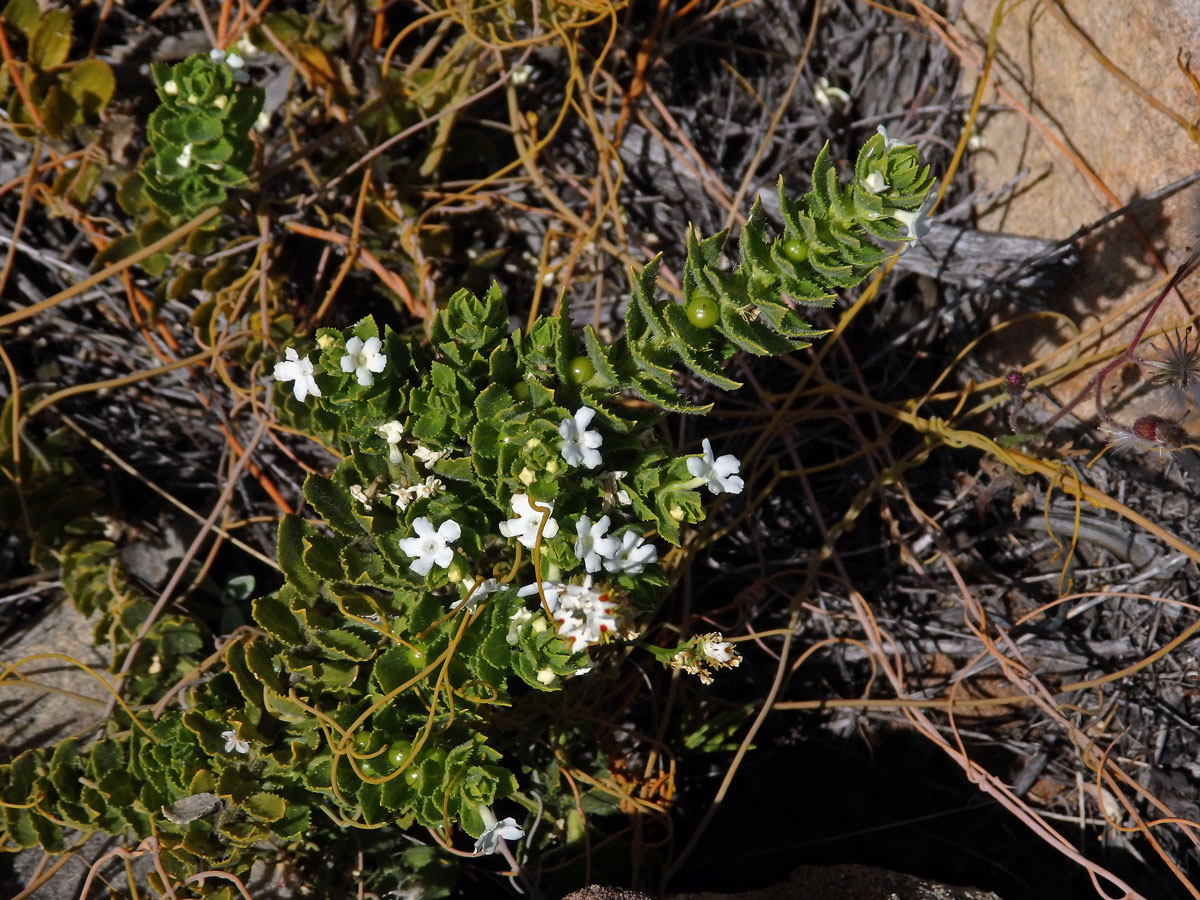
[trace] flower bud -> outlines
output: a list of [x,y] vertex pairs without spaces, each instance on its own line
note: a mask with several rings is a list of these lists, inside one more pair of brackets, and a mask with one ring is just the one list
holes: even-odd
[[1024,394],[1027,387],[1027,380],[1024,374],[1018,370],[1014,370],[1004,375],[1003,384],[1006,393],[1013,397],[1018,397]]

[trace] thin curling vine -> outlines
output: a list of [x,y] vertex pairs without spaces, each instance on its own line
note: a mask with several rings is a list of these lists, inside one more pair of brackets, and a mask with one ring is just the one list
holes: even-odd
[[[704,442],[703,453],[681,456],[652,429],[664,411],[705,412],[680,400],[674,386],[679,368],[727,390],[739,387],[721,368],[740,349],[761,355],[789,352],[821,334],[798,315],[797,304],[829,305],[837,288],[859,283],[903,243],[922,234],[933,182],[914,149],[879,133],[860,152],[852,184],[840,185],[826,150],[817,159],[812,190],[795,204],[781,194],[784,232],[769,240],[762,208],[756,203],[741,234],[741,262],[731,273],[718,265],[723,237],[688,237],[683,304],[657,298],[655,259],[634,280],[625,336],[607,346],[590,327],[577,334],[565,309],[510,334],[508,309],[496,286],[481,298],[461,290],[435,316],[428,341],[409,339],[365,319],[349,330],[319,329],[313,345],[288,346],[273,368],[279,420],[317,437],[343,457],[331,475],[309,475],[303,493],[319,522],[289,514],[278,527],[278,559],[286,583],[252,603],[257,627],[230,643],[216,672],[157,720],[138,712],[140,728],[117,717],[102,742],[28,753],[0,770],[9,840],[28,846],[61,834],[61,823],[158,839],[164,871],[180,880],[202,869],[248,870],[255,845],[270,838],[299,842],[320,821],[358,827],[422,825],[454,843],[456,826],[472,838],[477,855],[525,838],[540,810],[537,847],[564,842],[575,804],[549,748],[589,745],[588,721],[563,721],[541,698],[569,682],[641,652],[704,683],[741,662],[734,643],[715,633],[683,638],[676,647],[655,647],[639,639],[670,584],[660,559],[660,541],[680,544],[682,526],[705,520],[704,495],[743,491],[739,461]],[[620,402],[628,390],[650,401],[654,408]],[[497,818],[500,802],[519,815]]]

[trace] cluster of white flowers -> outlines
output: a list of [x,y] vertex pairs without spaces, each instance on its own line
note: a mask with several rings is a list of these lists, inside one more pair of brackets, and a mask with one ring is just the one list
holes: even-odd
[[424,481],[406,486],[399,483],[392,483],[389,487],[389,491],[396,499],[397,509],[404,510],[412,501],[429,498],[444,488],[444,483],[434,475],[428,475]]
[[[547,582],[543,582],[541,586],[547,604],[556,623],[559,636],[571,641],[571,652],[574,653],[601,641],[603,635],[617,633],[621,624],[617,606],[606,593],[592,587],[592,579],[589,574],[582,585]],[[518,596],[539,595],[538,585],[534,583],[518,590]]]
[[[373,374],[384,372],[388,357],[380,351],[383,342],[376,336],[364,341],[356,336],[346,340],[346,354],[339,362],[343,372],[355,374],[359,385],[366,387],[373,385]],[[313,363],[308,357],[300,358],[294,348],[285,348],[285,359],[275,364],[273,378],[280,382],[293,382],[293,393],[298,401],[303,402],[308,395],[320,397],[321,391],[315,379]],[[383,435],[391,443],[398,443],[399,433],[393,441],[390,435]],[[181,156],[177,162],[184,166],[188,164]],[[184,150],[190,161],[190,146]],[[397,422],[386,425],[401,425]]]
[[[888,214],[906,228],[909,240],[902,253],[927,235],[931,231],[932,221],[928,217],[938,199],[937,191],[929,190],[919,209],[912,211],[899,210]],[[871,193],[878,194],[889,188],[886,179],[877,171],[872,171],[863,182],[863,187]],[[883,138],[885,153],[897,147],[905,146],[905,141],[890,138],[885,127],[881,125],[876,129]]]
[[712,670],[736,667],[740,665],[741,657],[734,648],[732,643],[723,639],[719,633],[709,633],[694,637],[681,646],[671,660],[672,667],[697,676],[704,685],[712,683]]

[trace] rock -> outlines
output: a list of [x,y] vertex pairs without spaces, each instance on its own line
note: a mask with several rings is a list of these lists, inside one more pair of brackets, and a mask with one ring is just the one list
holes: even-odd
[[[990,209],[979,209],[978,228],[1061,240],[1118,208],[1161,189],[1197,171],[1197,144],[1179,124],[1107,70],[1088,45],[1088,40],[1155,99],[1188,122],[1196,116],[1197,95],[1176,63],[1176,52],[1195,47],[1200,36],[1200,10],[1194,0],[1147,0],[1137,3],[1101,3],[1067,0],[1060,4],[1016,4],[1000,25],[995,67],[1003,85],[1062,146],[1055,146],[1010,101],[990,88],[984,95],[984,106],[1000,106],[1002,111],[980,113],[978,133],[982,146],[968,160],[979,186],[995,189],[1027,169],[1014,194]],[[1159,275],[1135,228],[1119,218],[1080,240],[1079,276],[1048,304],[1084,329],[1104,322],[1100,336],[1080,349],[1085,356],[1102,347],[1123,348],[1132,338],[1152,295],[1144,296]],[[1171,271],[1200,243],[1199,189],[1195,186],[1143,205],[1134,215],[1139,227]],[[1022,332],[1010,329],[996,366],[1025,364],[1073,337],[1073,331],[1044,324]],[[956,27],[982,54],[996,5],[992,0],[966,0]],[[1200,310],[1200,295],[1184,301],[1170,296],[1155,320],[1154,328],[1165,328],[1190,316],[1187,305]],[[1066,380],[1053,391],[1060,402],[1074,395],[1095,372],[1090,368]],[[1073,153],[1120,202],[1115,205],[1070,157]],[[974,90],[976,73],[964,71],[963,91]],[[1185,283],[1184,296],[1196,292],[1196,280]],[[1079,408],[1081,416],[1090,416],[1090,400]],[[1065,354],[1053,362],[1060,365],[1069,361]]]
[[[793,873],[788,881],[768,888],[736,894],[704,892],[669,895],[665,900],[1002,900],[995,893],[968,888],[949,886],[914,876],[863,865],[845,864],[830,866],[802,866]],[[592,886],[568,895],[564,900],[656,900],[651,895],[612,887]]]

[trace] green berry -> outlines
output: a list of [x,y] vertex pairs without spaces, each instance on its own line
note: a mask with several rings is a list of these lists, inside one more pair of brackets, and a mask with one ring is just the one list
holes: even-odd
[[427,655],[423,649],[412,645],[407,652],[407,660],[410,666],[416,671],[422,671],[428,663]]
[[718,305],[708,297],[697,296],[687,305],[686,314],[691,324],[695,327],[701,329],[707,329],[716,325],[720,320],[720,313]]
[[512,389],[512,395],[519,400],[529,400],[530,396],[530,389],[527,383],[522,381],[515,384]]
[[797,264],[806,261],[808,254],[808,248],[803,242],[795,238],[789,238],[784,241],[781,248],[783,255],[792,262]]
[[[391,770],[399,769],[412,754],[412,742],[405,740],[397,740],[391,744],[386,755],[386,758]],[[409,770],[415,769],[416,765],[410,765]]]
[[576,384],[583,384],[591,379],[595,373],[594,365],[588,357],[584,355],[577,355],[570,360],[568,364],[568,372],[571,381]]

